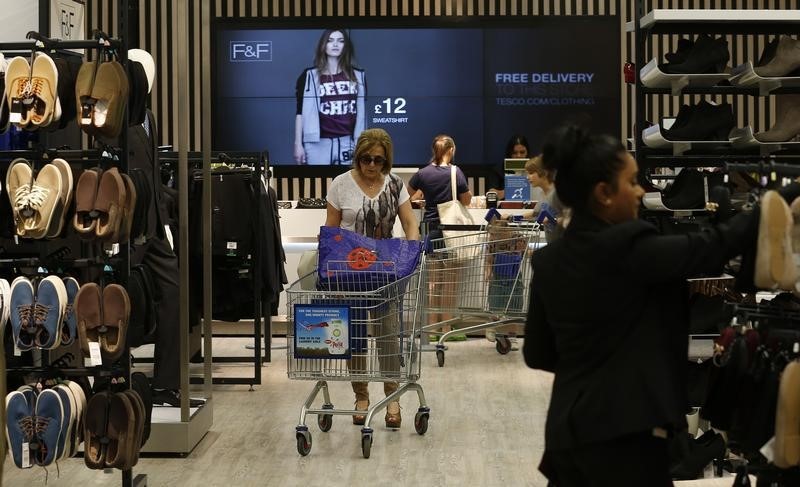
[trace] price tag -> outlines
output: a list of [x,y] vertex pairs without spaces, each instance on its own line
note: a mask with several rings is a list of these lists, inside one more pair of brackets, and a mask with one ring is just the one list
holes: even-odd
[[89,342],[90,360],[90,366],[97,366],[102,365],[102,359],[101,355],[99,342]]
[[760,452],[767,460],[770,464],[774,461],[774,454],[775,436],[773,436],[765,445],[761,447]]
[[235,250],[239,247],[238,246],[237,242],[232,241],[228,241],[226,245],[226,248],[229,250]]
[[30,448],[28,442],[22,442],[22,468],[31,468],[32,466],[30,459]]
[[12,123],[20,123],[22,120],[22,101],[18,98],[11,98],[9,120]]
[[21,350],[20,350],[16,341],[15,339],[14,341],[14,356],[17,357],[21,356]]

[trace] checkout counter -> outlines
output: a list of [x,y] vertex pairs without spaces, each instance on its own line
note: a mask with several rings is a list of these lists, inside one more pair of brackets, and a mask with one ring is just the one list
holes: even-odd
[[[287,287],[297,280],[297,268],[304,251],[317,249],[317,235],[326,218],[326,209],[314,208],[297,208],[297,201],[291,201],[291,209],[280,208],[279,213],[283,246],[286,257],[285,269],[289,283]],[[281,315],[286,315],[286,304],[285,291],[281,295],[278,311],[280,317],[272,321],[277,325],[275,333],[281,333]],[[476,222],[483,222],[488,209],[484,208],[468,208]],[[518,215],[530,211],[526,209],[505,209],[501,208],[497,210],[503,215]],[[405,235],[398,219],[392,233],[399,238]],[[422,219],[423,209],[415,210],[418,221]],[[473,202],[480,205],[482,197],[474,197]]]

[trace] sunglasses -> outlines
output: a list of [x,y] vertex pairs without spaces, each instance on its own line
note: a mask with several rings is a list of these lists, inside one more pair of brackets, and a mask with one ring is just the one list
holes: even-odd
[[387,160],[384,156],[377,156],[363,155],[358,158],[360,163],[364,165],[368,165],[374,162],[376,166],[381,166],[385,164]]

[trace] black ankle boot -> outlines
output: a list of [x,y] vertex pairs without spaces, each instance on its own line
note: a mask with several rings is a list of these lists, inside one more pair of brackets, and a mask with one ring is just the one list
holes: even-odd
[[667,72],[671,74],[697,74],[716,73],[723,72],[730,57],[727,40],[722,37],[714,39],[705,34],[700,34],[696,40],[691,50],[687,53],[686,58],[681,64],[669,64]]

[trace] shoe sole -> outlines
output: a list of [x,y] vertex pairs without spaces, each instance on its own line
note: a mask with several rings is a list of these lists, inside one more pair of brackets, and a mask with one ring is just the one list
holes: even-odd
[[790,239],[792,218],[790,210],[778,193],[774,191],[769,191],[762,197],[757,250],[756,270],[754,282],[757,287],[764,289],[794,289],[796,280]]
[[50,230],[46,237],[58,237],[61,233],[63,229],[65,217],[72,201],[72,190],[74,182],[71,167],[64,159],[56,158],[51,163],[60,171],[62,184],[59,194],[59,201],[55,208]]
[[791,213],[783,198],[778,195],[769,200],[767,210],[769,218],[767,227],[769,236],[770,256],[770,273],[773,280],[783,289],[793,289],[796,279],[791,270],[794,264],[790,254],[791,244],[789,231],[793,225]]

